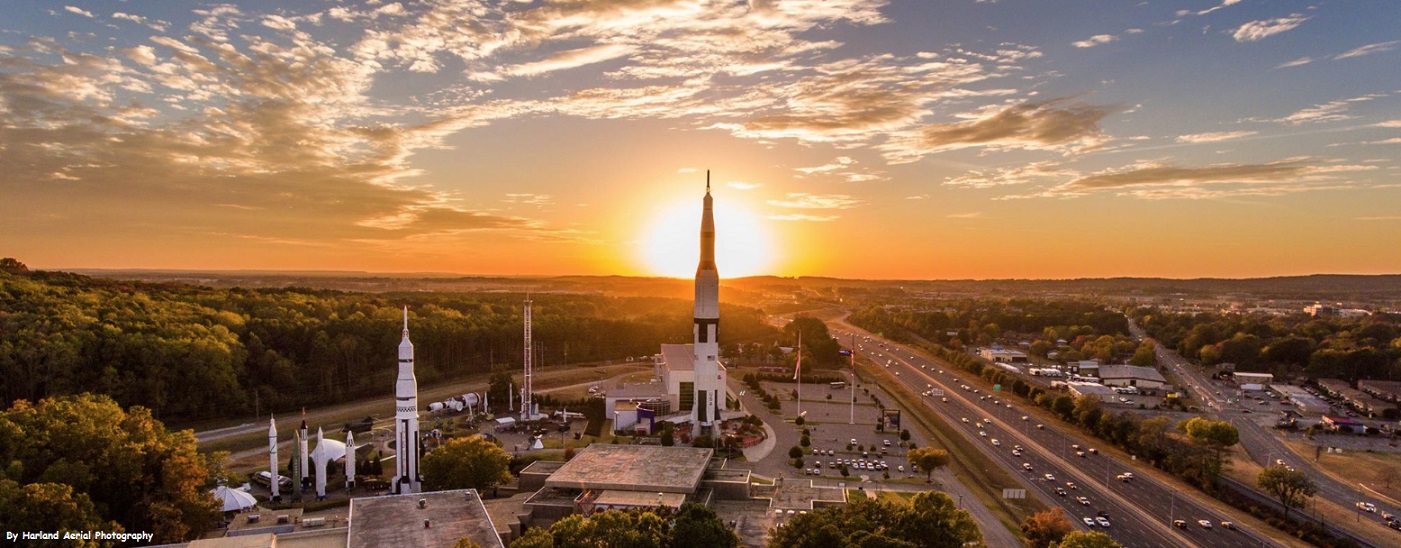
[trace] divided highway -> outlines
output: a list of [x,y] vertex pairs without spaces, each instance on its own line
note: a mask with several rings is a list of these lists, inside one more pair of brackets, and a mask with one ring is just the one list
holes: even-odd
[[[1179,487],[1163,484],[1145,475],[1124,481],[1117,477],[1138,468],[1107,456],[1087,452],[1098,440],[1080,448],[1087,455],[1078,457],[1075,439],[1068,437],[1055,423],[1038,426],[1035,418],[1021,419],[1028,414],[1017,409],[1021,402],[1008,402],[999,394],[975,393],[976,385],[963,381],[950,370],[939,372],[944,366],[922,357],[910,349],[842,324],[858,336],[858,351],[898,373],[897,380],[917,394],[932,389],[945,391],[943,396],[926,396],[922,400],[947,421],[962,429],[964,435],[978,443],[996,464],[1022,476],[1046,498],[1056,503],[1083,529],[1101,530],[1126,547],[1172,547],[1188,545],[1216,547],[1249,547],[1269,545],[1270,541],[1250,531],[1222,528],[1222,522],[1230,519],[1179,494]],[[1087,525],[1083,518],[1096,518],[1102,510],[1111,526]],[[1185,528],[1172,527],[1173,520],[1185,520]],[[1022,445],[1021,457],[1012,454],[1015,445]],[[1198,520],[1206,520],[1210,529],[1198,524]],[[1001,446],[993,446],[992,439],[997,439]],[[1078,501],[1083,496],[1088,504]]]

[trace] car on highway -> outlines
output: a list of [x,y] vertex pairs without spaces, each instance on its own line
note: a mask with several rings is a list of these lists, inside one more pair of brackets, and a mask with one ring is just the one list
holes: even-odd
[[948,403],[948,401],[949,401],[947,397],[942,397],[941,400],[944,403]]
[[1132,478],[1126,474],[1120,474],[1115,477],[1120,481],[1127,482],[1129,482]]
[[1089,527],[1093,527],[1095,526],[1095,522],[1092,518],[1088,517],[1085,517],[1081,520]]
[[1074,499],[1078,502],[1083,505],[1088,506],[1090,505],[1090,502],[1088,498],[1083,496],[1081,496]]
[[990,440],[991,444],[996,447],[1002,446],[999,440],[994,438]]
[[1083,451],[1078,451],[1077,450],[1076,455],[1082,458],[1086,457],[1087,453]]
[[962,422],[966,424],[970,422],[968,418],[966,417],[962,417]]
[[1211,529],[1212,525],[1210,521],[1205,519],[1202,519],[1197,522],[1202,528],[1207,529]]
[[1173,525],[1176,527],[1181,528],[1186,528],[1186,521],[1184,520],[1179,519],[1173,521]]
[[980,437],[987,437],[987,433],[984,431],[980,430],[978,433]]
[[1022,421],[1027,421],[1029,420],[1029,416],[1023,415],[1021,418]]
[[1012,454],[1014,456],[1022,456],[1024,452],[1020,449],[1013,449]]
[[1222,521],[1220,526],[1226,529],[1234,530],[1235,526],[1233,522],[1229,521]]
[[1037,424],[1036,427],[1039,430],[1044,428],[1044,425],[1042,424]]
[[1356,505],[1358,509],[1371,513],[1377,513],[1377,508],[1373,503],[1367,502],[1357,502]]
[[1055,478],[1053,474],[1047,473],[1048,474],[1044,474],[1044,479],[1047,481],[1055,481]]
[[1088,451],[1091,454],[1098,454],[1098,450],[1094,448],[1089,448]]
[[1065,489],[1057,487],[1055,491],[1058,496],[1067,496],[1068,493]]
[[1068,489],[1077,490],[1078,490],[1078,487],[1074,482],[1068,481],[1065,484]]
[[1023,463],[1022,467],[1023,466],[1024,470],[1030,471],[1034,469],[1033,468],[1032,464],[1028,463]]
[[1100,527],[1105,528],[1109,528],[1111,525],[1108,519],[1101,517],[1097,517],[1095,520]]

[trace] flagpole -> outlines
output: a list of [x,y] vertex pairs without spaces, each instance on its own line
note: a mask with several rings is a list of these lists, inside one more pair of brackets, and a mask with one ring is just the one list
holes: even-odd
[[850,347],[851,353],[851,358],[850,371],[851,379],[850,412],[849,424],[854,425],[855,379],[855,364],[856,346],[853,333],[851,336],[851,343]]
[[802,349],[801,342],[801,330],[798,335],[796,366],[795,369],[795,378],[797,382],[797,399],[797,414],[795,417],[801,417],[801,353]]

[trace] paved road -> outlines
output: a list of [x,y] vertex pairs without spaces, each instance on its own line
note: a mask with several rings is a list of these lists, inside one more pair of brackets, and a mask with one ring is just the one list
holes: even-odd
[[[728,387],[733,394],[744,394],[740,399],[742,409],[761,418],[771,435],[767,448],[756,447],[754,452],[745,450],[747,463],[733,463],[732,466],[747,468],[759,474],[770,477],[811,478],[788,466],[786,450],[799,444],[801,434],[794,426],[783,421],[780,415],[770,412],[754,392],[740,382],[736,376],[730,375]],[[940,489],[958,501],[978,525],[988,546],[1019,546],[1020,541],[972,492],[947,470],[939,470],[933,476]],[[868,472],[853,471],[853,478],[849,480],[829,479],[814,479],[816,485],[835,487],[845,483],[848,488],[860,483],[858,476]],[[840,450],[844,449],[841,443],[822,442],[819,434],[826,435],[826,430],[841,429],[841,424],[822,425],[815,436],[814,446],[831,447]],[[858,411],[858,424],[865,425],[863,434],[848,434],[868,437],[874,409],[862,406]],[[867,488],[895,490],[925,491],[931,488],[896,484],[887,485],[871,484]],[[893,472],[897,464],[897,458],[888,459]],[[827,461],[821,457],[809,457],[808,461],[816,460]],[[861,455],[847,455],[844,450],[841,456],[848,457]],[[828,406],[833,404],[825,403],[819,405]]]
[[[1289,466],[1307,473],[1319,487],[1316,496],[1347,509],[1354,509],[1357,501],[1373,502],[1378,508],[1378,514],[1363,514],[1362,519],[1380,521],[1381,511],[1401,515],[1401,506],[1391,505],[1353,485],[1344,484],[1315,468],[1312,462],[1295,454],[1284,442],[1256,420],[1257,412],[1246,413],[1241,405],[1226,403],[1224,394],[1232,394],[1225,391],[1218,381],[1213,381],[1198,367],[1163,345],[1156,344],[1159,364],[1175,374],[1195,398],[1205,403],[1207,408],[1205,415],[1216,420],[1226,420],[1237,426],[1241,444],[1253,460],[1265,467],[1281,460]],[[1357,532],[1378,546],[1401,545],[1401,536],[1391,531],[1379,531],[1382,536],[1363,530]],[[1146,337],[1146,333],[1130,319],[1129,325],[1131,333],[1139,337]]]
[[[1144,474],[1126,483],[1114,479],[1119,473],[1135,470],[1139,465],[1120,462],[1106,455],[1077,457],[1071,447],[1079,438],[1062,431],[1055,424],[1046,424],[1039,430],[1032,421],[1022,421],[1023,412],[999,398],[995,408],[991,399],[979,400],[984,394],[970,391],[979,385],[962,380],[951,370],[939,373],[943,366],[893,342],[880,339],[853,327],[842,324],[846,330],[871,339],[857,343],[881,365],[890,360],[892,369],[901,372],[900,380],[916,392],[923,392],[930,385],[944,390],[949,402],[927,398],[932,408],[954,424],[963,425],[962,418],[969,417],[968,437],[977,441],[993,461],[1027,479],[1035,488],[1062,507],[1076,522],[1101,510],[1108,512],[1111,527],[1103,530],[1125,546],[1259,546],[1270,542],[1260,535],[1244,530],[1225,530],[1218,525],[1229,518],[1179,495],[1180,488],[1159,482]],[[1068,490],[1066,497],[1056,496],[1054,488],[1065,487],[1064,481],[1074,481],[1078,489]],[[988,435],[980,437],[971,422],[983,419],[992,419],[981,430]],[[1171,519],[1184,519],[1190,524],[1186,529],[1170,527]],[[1026,448],[1021,457],[1011,456],[1012,445],[1021,444]],[[1200,519],[1210,520],[1213,529],[1203,529],[1195,523]],[[1073,498],[1080,496],[1088,497],[1090,505],[1082,505]],[[997,437],[1003,445],[993,449],[990,440]],[[1046,472],[1055,475],[1056,482],[1044,480]],[[1031,463],[1033,470],[1029,472],[1022,469],[1022,463]],[[961,388],[965,383],[971,387],[967,392]]]

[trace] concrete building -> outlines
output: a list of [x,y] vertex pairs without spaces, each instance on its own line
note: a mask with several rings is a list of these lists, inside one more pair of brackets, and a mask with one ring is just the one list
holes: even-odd
[[1329,412],[1331,407],[1327,402],[1309,393],[1303,389],[1295,386],[1284,384],[1272,384],[1269,388],[1270,392],[1289,401],[1302,416],[1319,416]]
[[1239,386],[1241,390],[1258,391],[1267,389],[1273,381],[1273,374],[1263,373],[1237,372],[1233,374],[1233,379]]
[[417,493],[352,499],[348,518],[350,522],[346,548],[374,548],[390,546],[438,547],[450,548],[461,539],[470,538],[480,546],[505,548],[477,491],[473,489]]
[[1166,380],[1155,368],[1129,365],[1105,365],[1100,368],[1100,377],[1106,386],[1132,386],[1149,389],[1157,389],[1166,385]]
[[984,359],[997,363],[1028,363],[1028,358],[1026,353],[1018,350],[1006,349],[998,347],[993,347],[980,350],[980,356]]
[[1090,395],[1097,396],[1103,399],[1111,399],[1118,394],[1110,387],[1095,383],[1073,382],[1068,382],[1066,385],[1072,396],[1077,397]]
[[1343,397],[1343,390],[1351,389],[1351,385],[1347,382],[1339,379],[1324,378],[1326,379],[1317,379],[1315,382],[1323,393],[1331,397],[1338,398]]
[[1392,402],[1401,402],[1401,381],[1367,380],[1360,380],[1357,384],[1358,389],[1369,394],[1381,400]]

